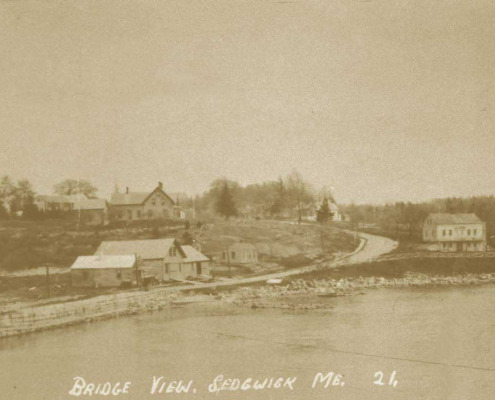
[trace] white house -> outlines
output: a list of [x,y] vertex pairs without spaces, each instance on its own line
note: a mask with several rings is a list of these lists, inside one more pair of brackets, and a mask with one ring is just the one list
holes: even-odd
[[338,221],[338,222],[342,221],[342,214],[341,214],[337,205],[338,204],[332,203],[334,202],[329,202],[329,207],[330,211],[332,214],[332,221]]
[[109,209],[110,220],[127,221],[150,219],[184,219],[185,215],[180,209],[176,202],[164,191],[162,182],[158,182],[158,186],[153,190],[149,192],[131,192],[127,186],[124,193],[116,192],[112,194]]
[[256,247],[253,245],[248,243],[244,243],[235,243],[229,246],[226,250],[222,252],[221,261],[225,263],[229,262],[233,264],[256,264],[258,261],[258,253]]
[[208,277],[210,274],[210,259],[195,249],[190,246],[180,246],[176,240],[172,238],[170,239],[136,240],[132,241],[105,241],[101,243],[94,255],[136,255],[139,267],[143,272],[143,277],[149,277],[153,276],[159,281],[180,280],[197,277]]
[[444,213],[433,213],[428,216],[423,225],[423,241],[429,243],[428,249],[433,251],[456,252],[463,252],[486,251],[486,224],[478,218],[475,214],[471,213],[450,214]]

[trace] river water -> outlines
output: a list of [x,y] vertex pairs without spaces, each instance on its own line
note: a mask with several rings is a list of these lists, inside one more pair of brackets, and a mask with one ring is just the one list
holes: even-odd
[[[482,287],[427,289],[391,289],[371,290],[362,295],[331,299],[314,299],[334,303],[335,310],[305,311],[284,311],[273,309],[236,308],[230,305],[209,303],[174,307],[163,311],[50,331],[0,341],[0,399],[31,400],[74,399],[70,394],[74,377],[81,376],[88,382],[132,382],[129,393],[116,396],[94,395],[90,398],[117,398],[141,400],[160,398],[224,399],[228,400],[257,399],[395,399],[482,400],[495,398],[495,286]],[[208,387],[221,373],[225,378],[252,379],[297,377],[292,390],[288,388],[209,393]],[[167,382],[172,380],[193,381],[189,393],[149,394],[154,376],[163,376]],[[344,385],[324,387],[323,382],[311,387],[318,372],[341,374]],[[375,384],[378,370],[383,373],[382,385]]]

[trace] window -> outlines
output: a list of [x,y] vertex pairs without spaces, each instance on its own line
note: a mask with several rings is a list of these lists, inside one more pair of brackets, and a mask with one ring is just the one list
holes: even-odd
[[467,231],[467,235],[470,236],[471,235],[471,231],[469,228]]
[[452,236],[452,230],[449,230],[449,236]]
[[433,236],[434,238],[435,230],[432,230],[431,234],[432,238]]
[[117,270],[116,273],[116,277],[117,279],[121,279],[122,277],[122,275],[121,270]]
[[128,210],[127,212],[128,218],[129,219],[131,220],[132,218],[132,210]]
[[446,236],[446,231],[444,228],[443,232],[443,236]]
[[147,214],[148,216],[148,218],[152,218],[153,216],[153,211],[152,210],[148,210]]
[[164,206],[165,206],[166,203],[164,199],[161,200],[161,205]]
[[177,254],[176,248],[175,247],[171,247],[169,250],[169,254],[171,257],[175,257]]
[[154,207],[156,204],[156,199],[154,198],[152,198],[151,203]]
[[473,231],[473,235],[476,236],[477,235],[477,231],[475,228]]
[[235,252],[231,252],[231,256],[233,260],[234,258],[235,260],[236,254]]
[[138,218],[142,218],[142,211],[141,210],[137,210],[137,216]]

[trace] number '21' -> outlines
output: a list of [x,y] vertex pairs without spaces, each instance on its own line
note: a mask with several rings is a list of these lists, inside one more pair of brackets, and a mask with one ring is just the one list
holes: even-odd
[[[383,386],[387,384],[383,381],[384,375],[384,373],[380,371],[377,371],[374,375],[375,378],[377,378],[373,383],[376,385]],[[388,381],[388,385],[391,386],[396,387],[398,383],[399,382],[395,379],[397,372],[394,370],[390,376],[389,380]]]

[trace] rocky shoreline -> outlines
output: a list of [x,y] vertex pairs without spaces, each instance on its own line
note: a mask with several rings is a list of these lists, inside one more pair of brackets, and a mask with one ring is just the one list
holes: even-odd
[[229,291],[219,290],[208,295],[197,294],[198,290],[191,289],[189,294],[178,293],[152,292],[118,302],[96,303],[90,307],[82,304],[93,300],[79,301],[36,308],[45,310],[44,315],[24,314],[17,322],[4,315],[4,323],[0,324],[0,337],[11,336],[84,323],[147,312],[158,311],[171,306],[182,306],[195,303],[220,302],[240,307],[309,311],[313,310],[328,311],[335,307],[335,301],[325,301],[321,298],[348,296],[365,293],[366,289],[393,288],[462,286],[488,284],[495,284],[495,274],[468,274],[448,276],[431,276],[420,274],[409,274],[401,278],[365,277],[333,279],[295,279],[284,285],[265,285],[257,287],[244,287]]
[[240,307],[261,308],[273,308],[295,310],[309,310],[332,309],[333,305],[319,301],[310,302],[304,301],[299,302],[296,300],[307,298],[348,296],[358,294],[364,294],[366,289],[395,288],[463,286],[495,283],[495,274],[467,274],[448,276],[430,276],[422,274],[408,274],[401,278],[388,279],[381,277],[366,277],[334,279],[317,279],[309,280],[299,279],[290,281],[287,285],[268,285],[260,287],[246,287],[238,289],[228,295],[222,296],[222,300],[226,301]]

